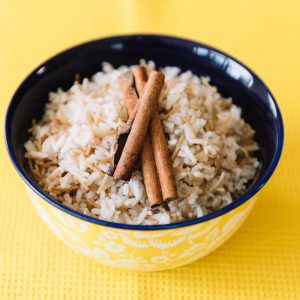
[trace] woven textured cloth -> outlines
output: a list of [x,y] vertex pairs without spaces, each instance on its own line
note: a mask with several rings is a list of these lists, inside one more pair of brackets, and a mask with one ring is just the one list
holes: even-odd
[[299,89],[300,67],[300,2],[295,0],[287,2],[270,0],[262,1],[177,1],[173,0],[157,1],[120,0],[100,1],[33,1],[0,0],[0,98],[1,136],[3,132],[3,121],[6,108],[12,94],[25,75],[40,63],[52,55],[70,46],[92,39],[119,33],[153,32],[181,36],[201,41],[228,52],[245,63],[258,73],[271,89],[281,108],[285,124],[285,146],[281,161],[274,175],[262,192],[261,197],[249,218],[242,227],[226,244],[209,256],[185,267],[163,272],[149,273],[139,273],[122,271],[106,268],[79,254],[74,253],[61,243],[46,227],[36,214],[26,194],[21,180],[13,168],[6,153],[2,135],[0,139],[1,152],[0,193],[0,299],[180,299],[300,299],[300,184],[299,162],[300,142],[300,112]]

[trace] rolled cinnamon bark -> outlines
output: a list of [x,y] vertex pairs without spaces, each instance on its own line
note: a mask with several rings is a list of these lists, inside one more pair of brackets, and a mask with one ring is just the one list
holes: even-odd
[[[168,148],[167,143],[161,122],[159,114],[158,101],[156,107],[153,111],[150,123],[150,133],[152,148],[154,156],[156,168],[159,178],[161,189],[163,196],[163,201],[170,201],[178,198],[178,195],[175,181],[173,173],[173,169]],[[136,66],[133,70],[136,88],[140,96],[143,92],[143,89],[147,81],[147,76],[145,68],[140,66]]]
[[129,134],[126,143],[124,147],[120,158],[114,172],[114,177],[117,179],[129,180],[131,175],[133,171],[134,165],[138,157],[144,142],[150,120],[153,110],[157,105],[158,99],[164,83],[164,75],[161,73],[156,71],[152,71],[150,75],[142,96],[140,99],[136,114]]
[[[162,202],[162,196],[160,184],[155,163],[152,147],[150,139],[149,132],[147,132],[141,152],[141,165],[144,182],[147,195],[150,206],[153,207],[160,205]],[[133,86],[135,82],[137,91],[141,80],[145,80],[142,87],[143,89],[147,79],[146,69],[144,70],[136,76],[134,81],[133,73],[129,71],[121,75],[118,79],[119,85],[123,94],[124,99],[124,103],[130,117],[134,111],[135,108],[138,102],[136,91]],[[139,97],[141,97],[141,93],[139,93]]]
[[143,91],[148,79],[146,68],[143,66],[138,65],[132,68],[134,69],[132,70],[134,77],[135,84],[136,90],[139,95],[140,98],[143,93]]
[[138,96],[134,87],[135,81],[134,76],[132,71],[127,71],[119,76],[118,78],[118,82],[123,95],[124,103],[125,107],[126,107],[129,117],[133,114],[132,113],[138,102]]
[[149,201],[150,205],[152,208],[162,204],[163,200],[161,188],[157,171],[150,137],[149,132],[147,132],[144,143],[141,153],[141,165],[144,182],[146,191]]
[[[133,122],[137,112],[137,110],[139,106],[139,100],[138,102],[134,108],[132,109],[131,114],[128,119],[126,123],[119,133],[118,134],[115,139],[114,148],[114,153],[112,158],[110,162],[109,171],[108,169],[107,175],[112,176],[114,175],[114,173],[119,161],[122,154],[123,148],[124,148],[128,138],[128,136],[131,130]],[[130,175],[129,177],[128,181],[130,179]]]
[[158,111],[153,114],[150,124],[150,132],[151,140],[153,151],[161,186],[164,201],[170,201],[178,198],[178,195],[175,181],[173,173],[173,169],[168,148],[167,143],[163,129]]

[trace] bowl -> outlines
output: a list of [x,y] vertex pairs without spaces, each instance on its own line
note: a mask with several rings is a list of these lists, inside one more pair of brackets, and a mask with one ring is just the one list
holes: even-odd
[[[278,163],[283,145],[283,124],[279,109],[270,91],[254,72],[232,57],[216,49],[198,42],[163,35],[123,35],[96,40],[69,49],[53,57],[42,64],[26,77],[13,96],[8,108],[5,123],[6,146],[11,160],[17,171],[22,178],[31,200],[42,219],[56,235],[69,247],[84,254],[105,265],[137,270],[152,271],[168,269],[184,265],[207,255],[224,243],[241,225],[248,216],[256,201],[259,191],[269,179]],[[72,210],[53,200],[39,188],[29,173],[24,156],[24,143],[28,137],[27,129],[30,128],[32,119],[39,119],[43,112],[44,106],[48,98],[48,92],[61,87],[67,90],[73,83],[75,74],[79,73],[83,77],[89,77],[101,69],[101,63],[106,60],[116,66],[137,64],[140,58],[154,60],[158,66],[173,65],[185,70],[190,70],[196,74],[210,76],[212,84],[217,86],[222,95],[232,97],[234,103],[243,108],[243,116],[257,132],[255,138],[260,147],[259,156],[260,166],[254,179],[243,196],[227,206],[211,214],[198,218],[173,224],[148,226],[119,224],[95,219]]]

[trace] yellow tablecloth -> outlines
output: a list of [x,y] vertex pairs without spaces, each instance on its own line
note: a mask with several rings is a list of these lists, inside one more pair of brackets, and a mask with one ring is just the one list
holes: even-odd
[[300,65],[300,1],[290,1],[187,1],[162,0],[154,1],[122,0],[96,1],[76,1],[0,0],[0,109],[2,126],[5,111],[11,95],[25,75],[46,58],[68,47],[88,40],[119,33],[162,33],[187,37],[213,45],[237,57],[257,72],[270,87],[278,101],[284,117],[286,135],[284,152],[279,166],[269,183],[264,189],[261,198],[250,217],[236,235],[221,248],[206,258],[182,268],[158,273],[135,273],[111,269],[97,265],[87,258],[68,249],[51,233],[37,216],[24,191],[21,180],[13,168],[4,149],[3,137],[1,135],[0,210],[0,299],[206,299],[300,299],[300,206],[299,163],[300,101],[299,97]]

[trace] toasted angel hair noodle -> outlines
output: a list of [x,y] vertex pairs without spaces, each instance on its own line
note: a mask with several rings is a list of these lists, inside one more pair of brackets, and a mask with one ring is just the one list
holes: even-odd
[[182,144],[184,140],[184,134],[182,134],[179,138],[177,142],[174,150],[173,151],[171,158],[171,160],[174,160],[175,159]]
[[[189,71],[182,73],[178,67],[166,67],[161,70],[165,75],[165,85],[159,101],[162,122],[168,141],[168,145],[173,165],[177,188],[180,199],[169,202],[166,209],[162,206],[151,210],[148,203],[142,175],[139,169],[134,172],[129,182],[118,181],[106,175],[112,155],[115,136],[125,123],[128,117],[117,80],[118,76],[131,67],[123,66],[115,70],[109,63],[103,63],[103,70],[97,73],[90,79],[85,78],[81,84],[77,81],[68,91],[59,90],[49,93],[49,101],[46,105],[44,116],[41,121],[32,123],[30,130],[31,137],[25,144],[26,156],[30,172],[40,186],[53,198],[70,208],[92,217],[121,223],[150,225],[170,223],[203,216],[219,209],[234,201],[237,196],[245,192],[248,182],[254,178],[259,162],[253,155],[259,148],[253,138],[255,131],[241,118],[242,110],[233,104],[231,99],[225,99],[217,91],[216,87],[210,85],[208,77],[198,77]],[[155,69],[155,62],[142,60],[141,64],[145,65],[148,71]]]

